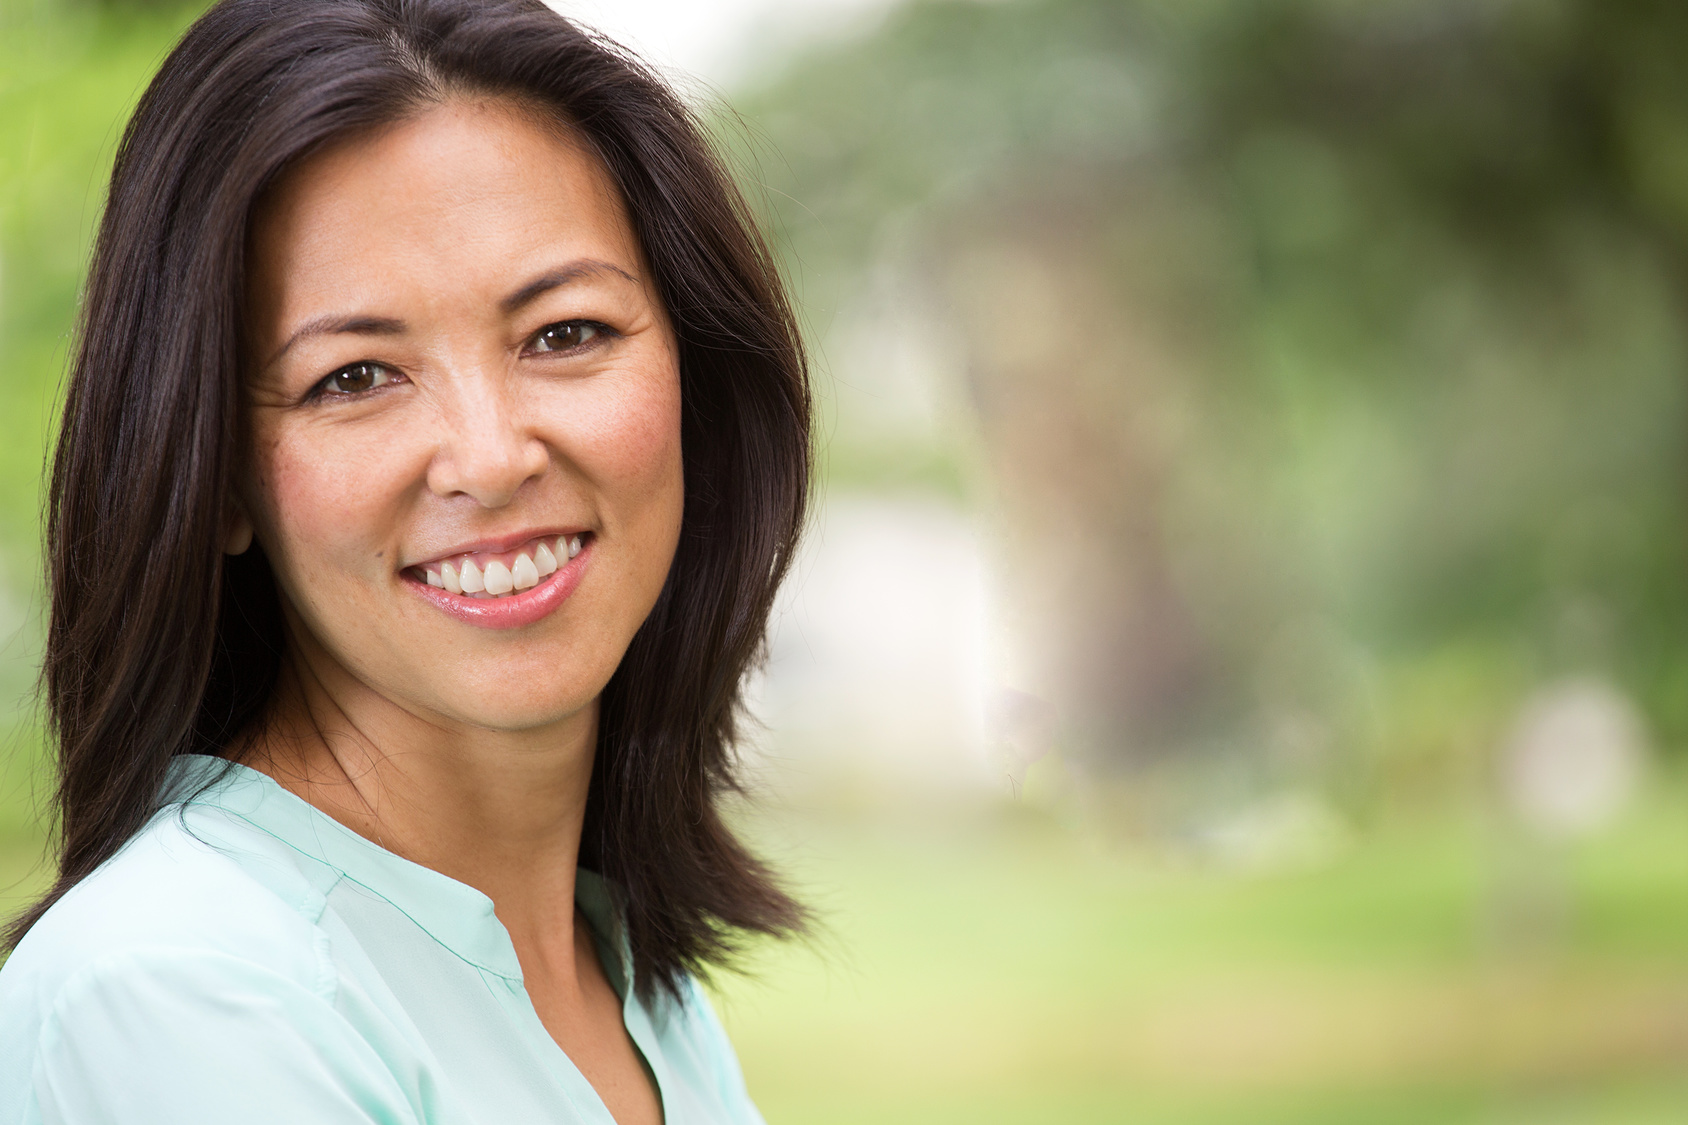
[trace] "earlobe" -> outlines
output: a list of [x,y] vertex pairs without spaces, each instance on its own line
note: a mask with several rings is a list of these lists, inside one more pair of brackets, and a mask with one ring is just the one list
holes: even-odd
[[223,548],[227,555],[239,555],[248,550],[253,540],[253,528],[241,505],[237,501],[232,504],[227,518]]

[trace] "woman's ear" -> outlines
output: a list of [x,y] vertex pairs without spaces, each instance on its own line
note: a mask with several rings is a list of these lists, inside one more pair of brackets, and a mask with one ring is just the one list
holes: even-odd
[[253,526],[239,499],[232,499],[225,517],[225,527],[223,547],[225,553],[232,556],[241,554],[248,550],[253,540]]

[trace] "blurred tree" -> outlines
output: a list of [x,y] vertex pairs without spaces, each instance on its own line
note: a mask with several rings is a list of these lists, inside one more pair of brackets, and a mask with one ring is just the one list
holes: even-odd
[[789,237],[812,314],[831,316],[888,269],[933,313],[927,329],[963,340],[966,391],[1008,544],[1004,560],[1038,692],[1061,705],[1078,748],[1095,762],[1130,763],[1200,747],[1249,746],[1286,771],[1336,771],[1377,753],[1423,763],[1488,750],[1506,711],[1534,679],[1562,671],[1604,672],[1635,691],[1669,742],[1688,734],[1688,513],[1684,507],[1684,326],[1688,305],[1688,8],[1659,0],[1203,0],[1018,0],[1012,3],[913,2],[857,42],[818,48],[738,102],[780,154],[764,193]]

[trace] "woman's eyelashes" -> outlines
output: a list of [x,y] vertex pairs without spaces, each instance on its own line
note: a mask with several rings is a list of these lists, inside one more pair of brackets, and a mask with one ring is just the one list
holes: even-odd
[[611,329],[601,323],[587,320],[569,320],[550,324],[539,330],[530,341],[528,350],[533,353],[550,353],[576,351],[606,342],[616,334]]
[[[388,385],[405,381],[405,376],[385,364],[369,360],[361,360],[335,370],[318,381],[307,394],[308,401],[359,396]],[[603,323],[586,320],[571,320],[550,324],[539,330],[528,342],[526,351],[530,353],[566,353],[583,351],[606,343],[618,334]]]
[[313,386],[307,399],[342,398],[359,395],[403,380],[403,376],[388,366],[372,361],[359,361],[340,368],[326,376]]

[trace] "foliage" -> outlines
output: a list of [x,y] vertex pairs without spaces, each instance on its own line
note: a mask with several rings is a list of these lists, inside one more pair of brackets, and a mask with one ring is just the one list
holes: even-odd
[[[927,317],[915,330],[960,342],[956,395],[972,418],[1013,556],[1004,565],[1026,606],[1020,632],[1042,656],[1026,676],[1070,716],[1075,748],[1098,762],[1242,745],[1318,774],[1420,754],[1413,746],[1454,741],[1486,753],[1519,695],[1548,676],[1595,670],[1639,695],[1666,745],[1688,736],[1688,546],[1684,540],[1684,318],[1688,305],[1688,12],[1653,0],[1395,0],[1372,5],[1323,0],[1024,0],[1018,4],[911,3],[857,42],[820,48],[769,78],[741,107],[778,158],[761,166],[765,194],[823,332],[891,274]],[[1454,662],[1489,687],[1465,728],[1414,733],[1427,670]],[[1431,707],[1456,711],[1465,680]]]

